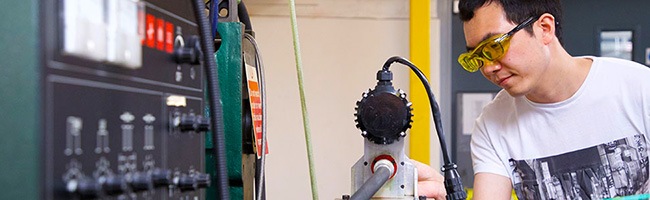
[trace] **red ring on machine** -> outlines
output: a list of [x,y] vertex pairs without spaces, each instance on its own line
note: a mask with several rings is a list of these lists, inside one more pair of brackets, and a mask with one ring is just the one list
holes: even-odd
[[389,155],[383,154],[384,155],[377,156],[373,161],[371,167],[371,171],[374,175],[374,167],[377,161],[378,162],[380,160],[385,159],[391,162],[392,163],[394,168],[393,173],[389,179],[392,179],[395,175],[397,171],[397,166],[396,162],[393,157]]

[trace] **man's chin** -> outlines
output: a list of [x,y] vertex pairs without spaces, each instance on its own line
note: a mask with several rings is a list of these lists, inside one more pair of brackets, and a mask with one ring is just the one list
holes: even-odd
[[509,89],[504,88],[503,89],[507,91],[510,96],[515,97],[520,97],[525,95],[525,93],[520,91],[515,90],[512,88],[507,88]]

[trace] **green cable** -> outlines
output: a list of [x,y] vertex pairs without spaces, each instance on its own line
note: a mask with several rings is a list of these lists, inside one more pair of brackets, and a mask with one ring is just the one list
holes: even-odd
[[317,182],[316,180],[312,149],[311,140],[311,135],[309,129],[309,123],[304,90],[303,81],[303,74],[301,57],[297,26],[297,22],[295,8],[295,4],[294,0],[289,0],[289,3],[291,15],[292,34],[293,36],[294,52],[295,56],[297,73],[300,95],[302,111],[304,130],[307,150],[309,166],[311,184],[312,196],[313,200],[318,200]]

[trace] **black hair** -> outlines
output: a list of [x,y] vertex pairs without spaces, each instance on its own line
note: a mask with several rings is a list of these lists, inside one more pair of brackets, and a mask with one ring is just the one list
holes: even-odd
[[[531,17],[536,17],[546,13],[553,15],[555,19],[555,34],[559,41],[562,42],[561,36],[562,34],[561,24],[559,23],[562,19],[562,7],[559,0],[460,0],[459,5],[459,16],[462,22],[466,22],[470,20],[474,17],[474,11],[479,8],[490,3],[497,3],[501,5],[506,15],[507,20],[515,24],[518,24]],[[533,33],[531,26],[525,28],[526,31],[531,34]]]

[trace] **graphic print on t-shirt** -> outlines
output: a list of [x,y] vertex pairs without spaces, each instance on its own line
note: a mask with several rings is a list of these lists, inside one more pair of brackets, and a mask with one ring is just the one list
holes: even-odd
[[518,160],[510,159],[514,188],[519,199],[599,199],[648,193],[646,182],[648,178],[648,155],[646,138],[642,135],[636,135],[587,148],[554,156],[527,160]]

